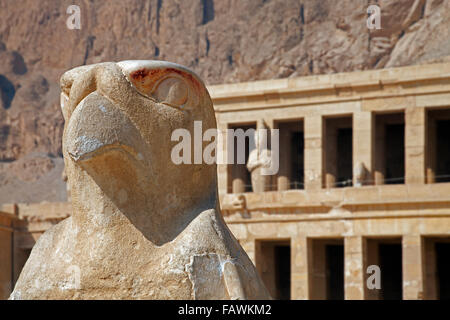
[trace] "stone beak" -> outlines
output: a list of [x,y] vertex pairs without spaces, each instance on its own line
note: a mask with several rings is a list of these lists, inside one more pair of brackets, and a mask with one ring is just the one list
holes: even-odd
[[72,160],[77,163],[88,160],[108,152],[116,150],[124,151],[138,161],[144,160],[145,144],[138,130],[124,113],[107,99],[98,93],[93,92],[83,99],[73,112],[68,120],[67,128],[64,141],[66,142],[65,149]]

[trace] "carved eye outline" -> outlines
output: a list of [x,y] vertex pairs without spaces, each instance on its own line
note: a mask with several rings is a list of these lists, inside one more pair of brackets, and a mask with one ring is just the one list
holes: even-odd
[[186,110],[185,106],[188,102],[189,98],[189,86],[185,79],[177,75],[170,74],[165,76],[164,76],[157,80],[150,91],[150,96],[159,103],[175,108],[182,110]]
[[[140,95],[156,103],[171,107],[184,112],[190,112],[198,107],[204,94],[205,87],[202,81],[190,70],[180,65],[170,62],[146,60],[128,60],[117,63],[128,81],[136,92]],[[176,94],[179,88],[174,88],[172,93],[169,87],[174,84],[173,81],[177,82],[182,87],[181,94]],[[160,90],[164,84],[168,80],[173,82],[165,90],[163,89],[161,94]]]
[[[198,76],[186,67],[172,62],[151,60],[124,60],[117,63],[125,77],[138,94],[156,103],[172,107],[185,112],[193,111],[200,105],[206,89],[204,84]],[[187,99],[186,103],[174,103],[165,99],[158,99],[155,93],[167,78],[178,78],[187,88]]]

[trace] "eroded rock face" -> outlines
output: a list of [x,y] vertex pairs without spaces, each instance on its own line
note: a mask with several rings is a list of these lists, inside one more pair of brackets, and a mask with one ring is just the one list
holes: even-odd
[[50,229],[38,240],[18,280],[10,299],[263,299],[269,296],[251,261],[226,226],[218,208],[216,166],[207,164],[175,165],[171,160],[171,149],[177,143],[170,140],[174,129],[185,128],[193,134],[194,120],[202,120],[203,130],[217,127],[211,100],[203,83],[194,73],[176,64],[153,61],[124,61],[119,63],[104,63],[76,68],[65,73],[61,80],[61,105],[66,122],[63,139],[63,152],[73,205],[72,216]]

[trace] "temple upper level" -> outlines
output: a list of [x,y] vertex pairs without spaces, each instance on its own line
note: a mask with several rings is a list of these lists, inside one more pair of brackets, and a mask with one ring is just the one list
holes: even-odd
[[[234,129],[279,129],[279,169],[277,174],[253,181],[246,164],[222,164],[218,166],[219,186],[222,208],[225,212],[232,211],[241,206],[235,204],[244,201],[247,208],[263,208],[279,211],[295,206],[300,213],[302,207],[309,211],[313,210],[326,211],[337,205],[349,206],[422,202],[450,201],[450,63],[442,63],[389,69],[241,83],[212,86],[208,88],[213,100],[219,130]],[[223,144],[223,152],[227,158],[227,144]],[[245,156],[247,160],[251,151],[247,148]]]

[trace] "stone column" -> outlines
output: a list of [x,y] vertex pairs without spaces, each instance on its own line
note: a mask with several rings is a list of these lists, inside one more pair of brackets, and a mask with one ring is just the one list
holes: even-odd
[[305,117],[305,128],[304,132],[305,148],[305,159],[304,163],[305,169],[305,190],[317,190],[322,188],[322,171],[323,167],[322,160],[322,140],[323,136],[322,127],[322,117],[319,115],[313,115]]
[[403,300],[410,300],[423,299],[424,286],[423,265],[423,256],[422,239],[420,235],[405,235],[402,239],[403,274]]
[[425,146],[426,124],[426,113],[425,108],[413,106],[406,108],[405,115],[405,184],[425,184]]
[[294,237],[291,241],[291,300],[305,300],[309,299],[308,267],[308,242],[306,237]]
[[365,279],[364,246],[364,239],[360,236],[345,237],[344,247],[345,257],[345,300],[365,300]]
[[[370,111],[356,111],[353,116],[353,163],[355,166],[358,162],[365,164],[364,165],[367,170],[366,180],[369,180],[364,184],[372,184],[373,176],[372,171],[373,173],[373,138],[374,140],[373,131],[373,119],[372,115]],[[354,180],[354,186],[356,183]]]

